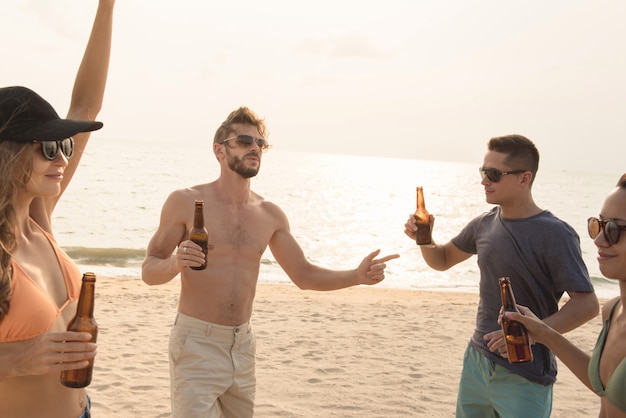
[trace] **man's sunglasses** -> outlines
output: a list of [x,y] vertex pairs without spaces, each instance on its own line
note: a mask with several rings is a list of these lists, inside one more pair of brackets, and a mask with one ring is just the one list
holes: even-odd
[[229,141],[235,140],[236,145],[240,148],[250,148],[255,142],[263,153],[270,148],[270,146],[267,140],[263,138],[255,138],[249,135],[237,135],[237,136],[226,138],[222,143]]
[[483,180],[486,176],[490,182],[496,183],[499,182],[504,175],[511,174],[520,174],[525,172],[529,170],[521,170],[501,171],[494,168],[489,168],[479,167],[479,171]]
[[56,141],[32,141],[35,142],[39,142],[41,145],[41,150],[42,154],[46,159],[51,161],[55,160],[60,150],[66,158],[69,159],[73,156],[74,150],[74,141],[72,137],[70,137],[65,139]]
[[593,217],[588,218],[588,231],[589,235],[592,239],[596,239],[596,238],[600,233],[602,231],[607,242],[612,245],[617,243],[619,240],[621,231],[626,231],[626,226],[619,225],[612,221],[603,221]]

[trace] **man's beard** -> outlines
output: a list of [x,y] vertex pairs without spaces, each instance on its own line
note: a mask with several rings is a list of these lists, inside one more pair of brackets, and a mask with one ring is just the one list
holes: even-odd
[[257,175],[260,168],[260,160],[258,167],[250,168],[245,166],[244,161],[237,157],[232,157],[228,159],[228,165],[230,169],[234,171],[240,175],[244,178],[249,178],[253,177]]

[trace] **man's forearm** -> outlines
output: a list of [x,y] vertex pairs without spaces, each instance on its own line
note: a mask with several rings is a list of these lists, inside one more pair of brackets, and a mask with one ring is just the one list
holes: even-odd
[[155,285],[164,284],[172,280],[179,272],[176,268],[176,266],[171,257],[164,259],[154,256],[148,255],[145,260],[142,266],[142,280],[149,285]]
[[563,306],[558,312],[544,319],[544,322],[560,333],[566,333],[582,325],[597,316],[599,312],[599,304],[596,296],[594,292],[577,292]]

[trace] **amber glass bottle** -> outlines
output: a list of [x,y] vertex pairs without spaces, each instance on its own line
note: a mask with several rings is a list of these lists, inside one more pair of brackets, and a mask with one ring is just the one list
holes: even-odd
[[203,265],[196,267],[189,267],[193,270],[203,270],[206,268],[208,248],[208,231],[204,225],[203,208],[203,200],[195,200],[194,225],[190,232],[190,240],[202,247],[202,251],[205,255],[205,259]]
[[[85,332],[90,333],[92,337],[90,341],[96,343],[98,331],[98,326],[94,316],[94,302],[96,277],[94,273],[88,272],[83,275],[81,289],[76,314],[68,325],[67,331]],[[80,369],[62,371],[60,377],[61,383],[66,386],[73,388],[80,388],[88,386],[91,382],[92,378],[94,361],[91,359],[87,367]]]
[[[509,319],[503,316],[501,322],[502,329],[504,334],[508,355],[508,359],[510,363],[520,363],[534,360],[526,328],[520,322]],[[505,312],[519,312],[512,289],[509,277],[500,277],[499,282],[501,291],[502,303]]]
[[414,215],[417,227],[416,236],[416,245],[426,245],[431,244],[432,240],[431,233],[430,216],[427,210],[426,211],[424,196],[422,187],[418,186],[416,189],[417,207],[416,211]]

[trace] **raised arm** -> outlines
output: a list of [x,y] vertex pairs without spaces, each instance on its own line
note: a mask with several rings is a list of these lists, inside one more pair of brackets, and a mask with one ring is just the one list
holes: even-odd
[[[76,77],[73,89],[70,107],[66,118],[80,120],[94,120],[101,109],[108,71],[111,43],[114,0],[100,0],[89,40]],[[30,207],[30,216],[34,218],[41,227],[52,233],[51,220],[53,210],[72,178],[80,161],[88,140],[90,133],[81,133],[74,136],[75,144],[74,154],[64,171],[64,176],[61,186],[61,193],[54,197],[34,199]]]
[[[95,120],[102,107],[103,100],[108,72],[111,46],[113,13],[115,0],[100,0],[98,6],[91,33],[82,61],[78,70],[73,89],[70,106],[67,116],[68,119],[87,120]],[[91,133],[81,133],[74,136],[75,144],[74,155],[65,169],[61,195],[69,183],[79,163]],[[60,194],[54,203],[59,200]]]

